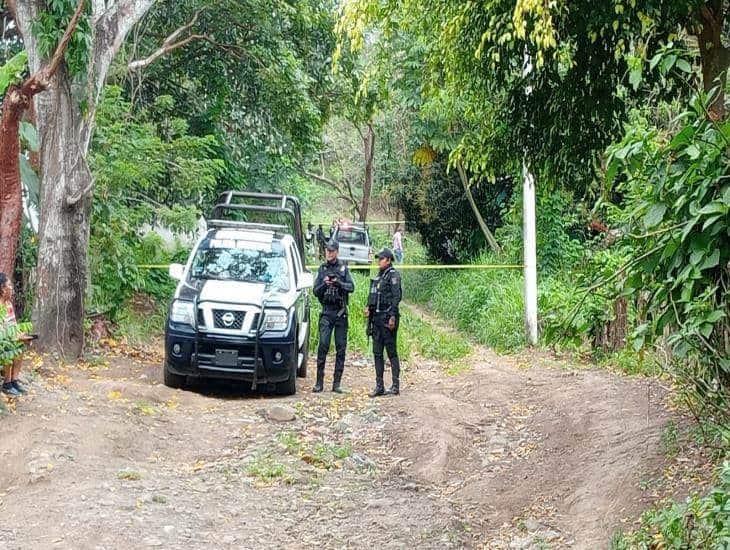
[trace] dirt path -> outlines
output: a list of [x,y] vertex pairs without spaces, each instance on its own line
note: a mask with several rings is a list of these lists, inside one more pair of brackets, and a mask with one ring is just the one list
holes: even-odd
[[[657,384],[598,371],[561,368],[542,356],[533,356],[527,369],[524,357],[501,357],[481,348],[469,359],[471,370],[449,377],[441,364],[427,361],[410,362],[400,398],[367,399],[372,373],[366,361],[350,359],[345,378],[352,392],[345,397],[310,394],[311,379],[300,381],[299,393],[291,398],[261,397],[236,389],[214,387],[182,392],[163,387],[157,353],[137,357],[104,355],[104,359],[72,368],[44,365],[32,385],[33,393],[19,404],[16,413],[3,418],[0,436],[0,547],[5,548],[463,548],[604,548],[624,519],[634,519],[653,499],[646,483],[660,476],[665,463],[660,438],[670,415],[662,404],[664,395]],[[268,417],[277,406],[291,407],[297,418],[280,423]]]

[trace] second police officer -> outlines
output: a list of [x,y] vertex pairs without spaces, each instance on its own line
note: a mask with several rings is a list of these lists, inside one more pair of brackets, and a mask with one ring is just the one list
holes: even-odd
[[319,392],[323,391],[326,358],[330,348],[332,334],[334,331],[336,354],[332,392],[342,393],[341,382],[344,369],[347,342],[348,322],[348,309],[349,294],[354,291],[354,283],[346,264],[338,259],[339,246],[337,241],[330,240],[325,247],[326,261],[320,266],[314,285],[313,292],[323,306],[319,321],[319,340],[317,356],[317,365],[316,382],[312,392]]
[[[400,317],[399,312],[399,304],[402,297],[401,276],[393,267],[394,254],[390,249],[385,248],[377,254],[379,272],[371,281],[367,307],[365,313],[368,318],[368,334],[372,335],[376,378],[376,386],[369,395],[374,397],[386,394],[399,395],[399,387],[400,365],[397,350],[397,335]],[[383,378],[385,369],[384,350],[387,351],[391,367],[392,385],[386,392]]]

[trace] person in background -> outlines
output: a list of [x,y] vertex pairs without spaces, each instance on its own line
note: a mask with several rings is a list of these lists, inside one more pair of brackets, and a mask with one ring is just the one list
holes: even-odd
[[319,224],[316,233],[316,238],[318,249],[319,255],[319,259],[322,260],[325,258],[325,247],[327,240],[323,228],[321,224]]
[[[22,364],[22,357],[18,356],[10,364],[4,365],[4,381],[2,385],[2,393],[12,397],[18,397],[28,392],[20,383],[18,379]],[[5,316],[3,323],[5,327],[17,325],[13,303],[13,296],[14,290],[11,282],[5,273],[0,272],[0,303],[5,311]],[[19,340],[26,340],[25,334],[17,336]]]
[[402,264],[404,255],[402,239],[402,235],[401,230],[397,228],[393,236],[393,253],[397,262]]
[[304,237],[305,239],[305,245],[307,249],[307,253],[312,257],[314,257],[316,252],[315,231],[313,226],[311,222],[308,222],[307,229]]

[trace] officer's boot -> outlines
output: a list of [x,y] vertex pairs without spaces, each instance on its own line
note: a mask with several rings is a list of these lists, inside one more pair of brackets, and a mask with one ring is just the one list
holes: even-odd
[[390,388],[386,392],[386,394],[391,395],[399,395],[399,382],[400,368],[399,359],[400,358],[396,357],[391,360],[392,384]]
[[344,389],[341,386],[341,380],[343,373],[341,370],[336,370],[334,373],[334,377],[333,382],[332,391],[336,393],[346,393]]
[[320,367],[318,364],[317,369],[316,378],[316,382],[312,390],[315,394],[323,391],[324,383],[324,366]]
[[375,355],[374,362],[375,362],[376,382],[375,388],[369,393],[369,397],[373,398],[375,397],[384,395],[385,392],[383,379],[384,371],[384,357],[381,355]]

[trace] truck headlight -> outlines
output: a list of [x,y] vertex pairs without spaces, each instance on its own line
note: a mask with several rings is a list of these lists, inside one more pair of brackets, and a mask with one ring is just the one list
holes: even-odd
[[170,321],[172,322],[194,326],[194,305],[192,302],[180,300],[177,300],[173,302],[170,314]]
[[288,325],[288,318],[289,316],[287,312],[283,310],[273,310],[265,312],[263,327],[263,331],[283,331],[287,329]]

